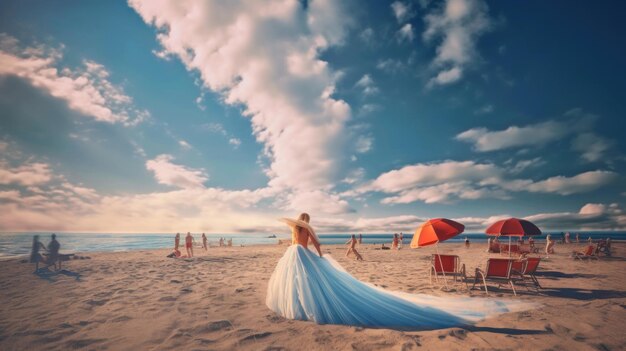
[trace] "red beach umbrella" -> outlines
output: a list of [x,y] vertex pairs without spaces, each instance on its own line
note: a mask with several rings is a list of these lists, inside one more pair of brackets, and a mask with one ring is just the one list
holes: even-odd
[[411,248],[416,248],[436,244],[441,241],[444,241],[453,237],[463,232],[465,228],[463,224],[444,218],[434,218],[436,219],[431,219],[422,224],[415,232],[410,245]]
[[535,225],[531,222],[526,220],[515,218],[510,218],[498,221],[493,224],[486,229],[486,234],[490,235],[499,236],[506,235],[504,236],[509,236],[509,257],[510,255],[511,236],[528,236],[541,235],[542,233],[540,229]]
[[[465,228],[463,224],[444,218],[435,218],[427,221],[417,228],[411,241],[410,246],[412,248],[417,248],[434,244],[435,246],[440,265],[443,266],[438,251],[438,243],[451,238],[463,232]],[[445,278],[445,272],[443,272],[444,276],[444,282],[447,288],[447,281]]]

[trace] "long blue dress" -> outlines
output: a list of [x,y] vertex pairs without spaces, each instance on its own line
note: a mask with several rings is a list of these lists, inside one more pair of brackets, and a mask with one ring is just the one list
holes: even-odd
[[533,308],[532,304],[518,301],[463,297],[439,297],[422,294],[412,294],[388,291],[370,284],[359,281],[347,272],[329,255],[321,257],[300,245],[291,245],[278,263],[270,279],[265,304],[276,313],[288,319],[307,320],[314,321],[320,324],[335,324],[409,330],[419,330],[436,329],[467,325],[496,314],[523,310]]

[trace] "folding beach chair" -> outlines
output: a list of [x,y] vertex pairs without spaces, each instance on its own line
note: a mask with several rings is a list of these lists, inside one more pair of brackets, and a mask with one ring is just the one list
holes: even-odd
[[445,280],[447,276],[454,277],[455,282],[457,281],[457,277],[462,279],[468,288],[466,273],[465,264],[461,264],[459,256],[455,255],[445,255],[433,254],[432,257],[430,272],[430,283],[433,283],[433,275],[437,283],[439,283],[439,275]]
[[597,246],[595,245],[588,245],[584,251],[580,252],[574,251],[573,254],[574,259],[578,259],[582,260],[589,259],[594,259],[598,260],[597,250]]
[[515,288],[512,277],[512,267],[514,260],[503,258],[488,258],[486,269],[484,271],[477,267],[475,273],[475,278],[472,290],[481,278],[482,281],[487,295],[488,295],[487,281],[493,281],[498,283],[498,289],[504,282],[504,284],[508,283],[511,287],[515,296],[516,296]]
[[522,260],[514,261],[512,265],[512,269],[513,273],[519,275],[522,281],[526,282],[525,281],[527,278],[531,280],[537,290],[542,288],[537,279],[536,274],[541,258],[539,257],[529,257]]

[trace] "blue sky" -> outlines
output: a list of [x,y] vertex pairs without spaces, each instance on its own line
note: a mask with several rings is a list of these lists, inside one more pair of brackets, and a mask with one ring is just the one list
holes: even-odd
[[133,232],[200,231],[213,232],[271,232],[282,229],[275,218],[308,211],[321,232],[379,232],[410,231],[428,217],[450,217],[465,223],[469,230],[480,231],[496,219],[512,216],[528,218],[545,229],[626,229],[625,147],[623,140],[626,86],[622,61],[626,50],[626,29],[619,17],[623,6],[615,3],[587,5],[561,1],[500,2],[477,0],[361,2],[305,1],[214,2],[134,1],[57,2],[3,1],[0,11],[0,230],[45,230]]

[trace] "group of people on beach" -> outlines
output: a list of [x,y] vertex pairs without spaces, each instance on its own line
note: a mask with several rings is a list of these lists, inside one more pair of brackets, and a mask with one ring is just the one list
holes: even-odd
[[[30,263],[35,263],[35,269],[34,273],[37,273],[39,270],[39,264],[41,263],[46,265],[44,269],[54,265],[60,270],[61,266],[59,251],[60,249],[60,244],[56,239],[56,234],[52,233],[51,236],[51,240],[47,247],[39,241],[39,235],[34,235],[32,246],[30,258]],[[46,257],[40,253],[40,249],[47,252]]]
[[[190,258],[194,256],[193,248],[196,243],[195,239],[189,231],[185,237],[185,245],[186,255],[182,255],[182,254],[179,248],[180,246],[180,233],[176,234],[174,242],[174,248],[170,254],[166,257],[173,258]],[[219,247],[228,246],[232,246],[232,238],[227,240],[221,237],[219,239]],[[209,244],[205,233],[202,233],[202,248],[206,251],[208,251]]]

